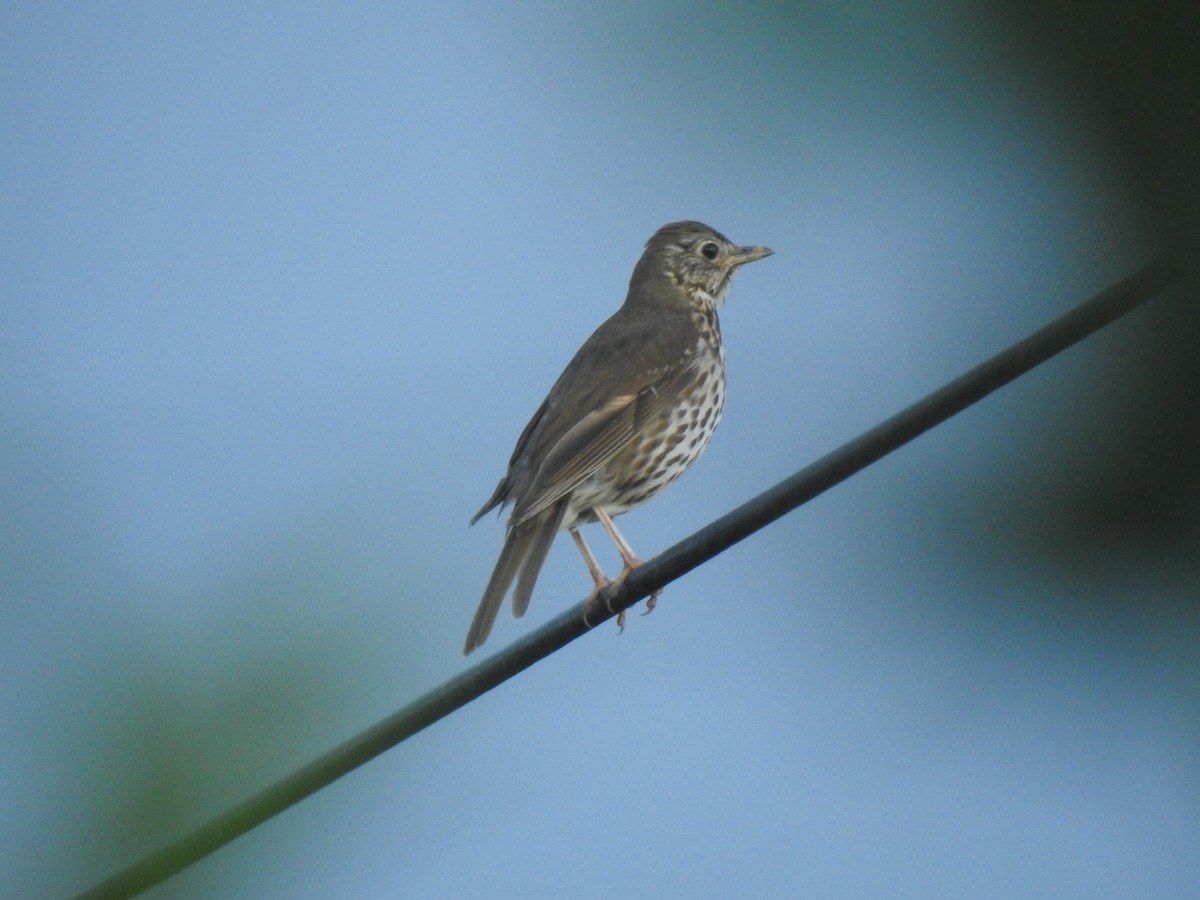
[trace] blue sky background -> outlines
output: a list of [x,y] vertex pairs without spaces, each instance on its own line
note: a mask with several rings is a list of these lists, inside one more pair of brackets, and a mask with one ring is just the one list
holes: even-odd
[[[53,897],[81,889],[289,771],[462,669],[461,640],[502,541],[500,522],[465,523],[494,487],[520,430],[576,347],[620,302],[643,241],[664,222],[692,217],[777,254],[741,272],[722,315],[730,377],[725,419],[706,455],[670,492],[621,520],[624,533],[647,558],[1144,263],[1153,252],[1088,98],[1066,71],[969,3],[744,5],[721,8],[660,2],[564,8],[561,4],[43,4],[0,12],[1,169],[0,522],[0,895]],[[1194,645],[1157,600],[1195,587],[1189,569],[1170,556],[1133,559],[1101,546],[1073,577],[1013,548],[1014,496],[1054,494],[1038,463],[1082,458],[1111,439],[1104,411],[1131,390],[1115,366],[1164,312],[1149,308],[1120,323],[667,588],[656,614],[596,632],[169,882],[153,897],[1188,896],[1200,877]],[[525,621],[501,617],[487,653],[586,595],[587,574],[565,538],[553,550]],[[617,559],[598,532],[591,541],[614,571]]]

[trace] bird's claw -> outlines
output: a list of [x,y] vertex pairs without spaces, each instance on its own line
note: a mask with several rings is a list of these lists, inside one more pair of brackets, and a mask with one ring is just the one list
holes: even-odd
[[604,601],[603,606],[611,616],[612,610],[609,601],[610,594],[605,591],[614,583],[602,576],[603,580],[597,579],[595,587],[584,603],[583,617],[584,623],[588,628],[594,627],[589,619],[589,611],[595,609],[602,597]]
[[652,592],[646,601],[644,611],[640,614],[644,616],[648,615],[656,608],[658,599],[660,596],[662,591],[659,589]]

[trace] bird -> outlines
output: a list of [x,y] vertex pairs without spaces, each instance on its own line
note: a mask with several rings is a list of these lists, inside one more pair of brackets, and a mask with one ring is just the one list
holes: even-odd
[[[613,523],[613,518],[656,496],[695,462],[709,441],[721,417],[725,398],[725,354],[717,314],[738,268],[774,253],[765,246],[737,246],[712,227],[692,220],[665,224],[650,237],[633,271],[624,303],[583,343],[521,433],[505,473],[491,496],[470,521],[472,525],[491,510],[512,504],[503,546],[468,632],[463,652],[466,656],[484,643],[511,586],[513,617],[525,614],[538,576],[557,532],[566,529],[580,550],[595,586],[589,601],[610,583],[577,528],[598,521],[615,544],[624,564],[617,583],[642,563]],[[657,592],[647,600],[647,613],[655,606]]]

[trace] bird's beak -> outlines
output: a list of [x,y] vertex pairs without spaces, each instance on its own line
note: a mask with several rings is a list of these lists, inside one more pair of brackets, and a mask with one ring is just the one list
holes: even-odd
[[740,247],[737,252],[730,255],[721,262],[722,266],[728,269],[732,269],[747,263],[764,258],[773,254],[773,250],[763,246],[750,246],[748,247]]

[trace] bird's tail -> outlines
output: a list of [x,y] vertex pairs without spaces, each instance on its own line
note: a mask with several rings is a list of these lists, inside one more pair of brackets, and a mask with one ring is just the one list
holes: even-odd
[[514,579],[518,582],[513,595],[513,617],[520,617],[525,613],[537,578],[555,536],[562,526],[567,507],[567,498],[563,498],[547,511],[511,528],[469,630],[462,654],[467,655],[484,643],[489,635],[505,595]]

